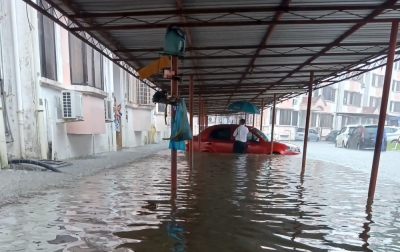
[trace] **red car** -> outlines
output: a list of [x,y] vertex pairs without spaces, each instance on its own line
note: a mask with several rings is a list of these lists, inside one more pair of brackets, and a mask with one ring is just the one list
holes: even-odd
[[[217,125],[206,128],[200,135],[201,136],[200,149],[201,152],[228,153],[232,153],[233,149],[234,139],[233,134],[235,130],[239,125],[231,124],[225,125]],[[249,130],[247,138],[247,149],[246,153],[251,154],[270,154],[271,143],[265,134],[256,128],[247,126]],[[296,155],[300,153],[300,149],[298,146],[274,141],[273,146],[273,153],[283,155]],[[193,146],[194,152],[199,152],[198,136],[193,136]],[[188,150],[188,140],[186,143],[186,150]]]

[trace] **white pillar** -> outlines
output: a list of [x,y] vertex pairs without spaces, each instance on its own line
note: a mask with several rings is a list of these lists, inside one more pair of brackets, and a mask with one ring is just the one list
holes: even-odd
[[13,45],[15,76],[15,83],[17,94],[17,106],[18,122],[19,136],[20,158],[24,159],[26,157],[25,150],[24,122],[24,116],[22,90],[22,86],[20,72],[20,61],[18,43],[19,42],[18,37],[18,32],[16,10],[16,1],[11,1],[11,10],[12,24]]
[[38,12],[32,8],[30,8],[31,11],[32,23],[36,25],[36,29],[31,31],[32,37],[32,47],[34,55],[34,66],[36,93],[36,106],[37,116],[38,136],[40,147],[41,159],[48,159],[48,142],[47,135],[45,127],[44,118],[44,101],[41,96],[41,70],[39,46],[39,38],[38,33],[39,29],[38,24],[38,20],[37,16]]

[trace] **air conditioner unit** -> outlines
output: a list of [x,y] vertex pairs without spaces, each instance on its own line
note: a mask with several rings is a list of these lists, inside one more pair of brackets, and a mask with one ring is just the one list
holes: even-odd
[[105,111],[105,121],[108,122],[112,122],[114,118],[113,107],[113,100],[109,99],[104,99]]
[[82,94],[78,92],[74,91],[69,91],[63,90],[62,92],[61,90],[62,106],[62,118],[65,120],[69,120],[74,121],[79,120],[83,120],[83,103]]

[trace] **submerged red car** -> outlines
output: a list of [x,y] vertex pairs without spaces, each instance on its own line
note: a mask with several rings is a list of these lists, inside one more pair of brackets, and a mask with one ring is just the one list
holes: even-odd
[[[232,153],[233,149],[234,140],[233,134],[235,130],[239,125],[233,124],[229,124],[225,125],[216,125],[207,128],[201,132],[200,151],[202,152],[225,153]],[[246,126],[249,130],[247,138],[247,147],[246,153],[251,154],[270,154],[271,143],[268,137],[262,132],[256,128],[248,126]],[[273,144],[273,154],[284,155],[296,155],[300,153],[300,149],[298,146],[274,141]],[[193,149],[196,153],[199,151],[198,136],[193,136]],[[188,150],[188,142],[186,142],[186,150]]]

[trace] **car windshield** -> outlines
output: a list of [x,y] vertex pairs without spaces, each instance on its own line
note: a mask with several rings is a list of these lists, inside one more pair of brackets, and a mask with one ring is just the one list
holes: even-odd
[[349,127],[349,133],[352,133],[356,127]]
[[372,134],[376,134],[377,128],[377,126],[366,126],[365,128],[367,133]]
[[266,142],[270,141],[268,137],[262,132],[258,129],[256,128],[252,128],[253,131],[260,136],[266,141],[268,141]]
[[305,132],[305,129],[303,128],[298,128],[297,132]]

